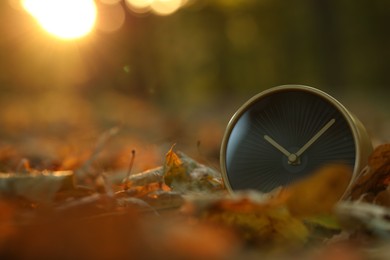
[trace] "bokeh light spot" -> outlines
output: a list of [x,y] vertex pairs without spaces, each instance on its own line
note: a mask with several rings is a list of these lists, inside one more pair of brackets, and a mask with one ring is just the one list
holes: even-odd
[[25,10],[29,12],[46,31],[55,36],[62,39],[76,39],[84,36],[91,32],[95,24],[97,13],[95,2],[92,0],[22,0],[22,4]]
[[129,8],[134,12],[139,13],[145,13],[151,11],[156,14],[161,15],[169,15],[174,13],[175,12],[187,3],[187,0],[126,0],[126,3]]
[[151,7],[153,12],[160,15],[169,15],[173,13],[178,10],[181,6],[182,4],[182,0],[156,0],[152,2]]
[[131,6],[135,8],[142,9],[149,7],[153,2],[155,0],[126,0]]
[[97,29],[106,32],[111,33],[109,32],[114,32],[120,29],[125,22],[126,14],[125,16],[125,11],[120,3],[116,3],[118,4],[100,4],[99,7],[99,13],[97,21]]

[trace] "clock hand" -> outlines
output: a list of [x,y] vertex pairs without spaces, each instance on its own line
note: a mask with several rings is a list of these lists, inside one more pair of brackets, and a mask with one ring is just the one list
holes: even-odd
[[270,137],[268,135],[264,135],[264,139],[270,143],[272,145],[278,150],[288,157],[291,155],[290,152],[289,152],[274,140]]
[[298,157],[302,155],[319,137],[325,132],[334,124],[336,120],[333,118],[308,141],[295,155]]

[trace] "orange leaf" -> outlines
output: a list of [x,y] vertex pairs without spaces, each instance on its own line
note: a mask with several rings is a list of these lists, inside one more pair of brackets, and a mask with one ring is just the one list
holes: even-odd
[[171,167],[180,167],[182,165],[182,161],[181,160],[173,150],[175,144],[173,144],[168,152],[167,151],[166,158],[166,166]]
[[168,186],[163,183],[155,182],[154,182],[141,186],[137,186],[131,187],[124,191],[119,192],[116,194],[120,197],[121,196],[125,196],[125,197],[129,196],[139,198],[141,198],[155,191],[161,190],[164,191],[169,191],[171,190]]
[[333,207],[341,198],[345,192],[348,186],[352,176],[352,169],[348,166],[341,164],[326,165],[307,178],[288,186],[282,191],[280,196],[285,196],[286,200],[286,204],[291,214],[300,217],[311,217],[331,213]]
[[285,207],[266,203],[259,203],[252,200],[248,197],[243,197],[239,199],[222,199],[213,203],[199,214],[205,219],[205,220],[232,228],[237,231],[242,238],[247,241],[269,249],[271,246],[281,246],[286,247],[303,244],[306,240],[308,235],[308,230],[301,220],[291,215]]
[[165,183],[169,186],[171,186],[174,181],[183,181],[187,180],[187,177],[186,170],[181,160],[178,156],[173,150],[173,149],[175,145],[173,145],[167,153],[166,158],[164,176]]

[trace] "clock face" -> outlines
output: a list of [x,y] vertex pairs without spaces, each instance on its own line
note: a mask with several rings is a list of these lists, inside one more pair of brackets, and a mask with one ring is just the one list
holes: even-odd
[[354,167],[356,156],[356,147],[353,133],[346,117],[332,98],[326,98],[314,91],[290,88],[281,90],[258,96],[241,109],[233,118],[228,128],[222,149],[224,176],[232,190],[255,189],[266,192],[300,179],[308,175],[324,165],[332,163],[343,163]]

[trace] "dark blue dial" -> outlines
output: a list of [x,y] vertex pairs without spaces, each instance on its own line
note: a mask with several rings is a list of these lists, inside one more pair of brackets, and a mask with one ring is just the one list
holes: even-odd
[[322,166],[331,163],[344,163],[354,167],[356,156],[356,146],[354,136],[347,117],[333,101],[313,91],[306,91],[291,88],[269,93],[251,101],[234,116],[230,124],[223,149],[225,177],[232,190],[255,189],[264,192],[268,192],[279,186],[283,186],[306,176]]

